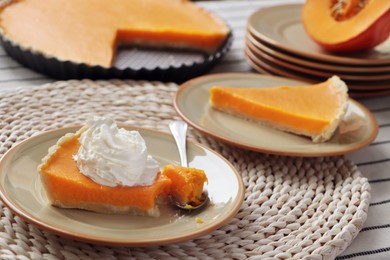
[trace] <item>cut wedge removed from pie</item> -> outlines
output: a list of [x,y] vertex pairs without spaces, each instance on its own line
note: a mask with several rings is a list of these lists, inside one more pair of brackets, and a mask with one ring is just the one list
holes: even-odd
[[209,89],[210,93],[210,102],[213,108],[241,117],[273,127],[277,129],[300,135],[307,136],[311,138],[313,142],[325,142],[331,138],[343,118],[348,106],[348,89],[345,83],[337,76],[333,76],[326,81],[318,84],[302,86],[284,86],[265,88],[245,88],[221,86],[215,86]]
[[62,61],[69,61],[91,65],[100,65],[104,67],[111,67],[117,46],[126,44],[156,47],[182,48],[200,50],[209,53],[215,52],[222,44],[230,32],[228,26],[219,18],[191,2],[184,0],[113,0],[109,1],[95,0],[10,0],[0,8],[0,25],[3,35],[13,43],[38,53],[55,57]]

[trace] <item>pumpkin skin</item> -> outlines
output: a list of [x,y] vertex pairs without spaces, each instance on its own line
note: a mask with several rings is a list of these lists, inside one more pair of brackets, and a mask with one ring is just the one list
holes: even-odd
[[[390,36],[390,0],[368,0],[365,5],[357,13],[346,13],[345,17],[337,20],[332,10],[333,3],[338,1],[332,0],[306,0],[302,10],[302,20],[305,30],[312,39],[324,49],[331,52],[351,52],[371,49],[384,41]],[[360,0],[348,0],[344,2],[358,4]]]

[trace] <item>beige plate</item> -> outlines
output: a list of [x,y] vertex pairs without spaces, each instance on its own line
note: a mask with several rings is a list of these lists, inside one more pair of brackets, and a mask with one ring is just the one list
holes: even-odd
[[316,83],[322,81],[326,80],[325,79],[324,77],[318,77],[313,75],[309,75],[304,73],[298,73],[288,69],[280,67],[281,66],[274,66],[269,63],[268,63],[263,60],[256,58],[255,54],[252,53],[249,48],[245,47],[245,56],[248,62],[251,66],[251,67],[260,72],[264,72],[264,71],[270,74],[286,77],[312,83]]
[[[245,57],[250,66],[257,71],[261,73],[286,77],[312,83],[316,83],[327,79],[327,77],[319,77],[305,73],[299,72],[286,68],[277,65],[262,59],[257,58],[255,54],[247,47],[245,49]],[[390,81],[363,82],[359,82],[346,80],[348,87],[353,94],[355,91],[374,92],[377,94],[387,93],[390,88]]]
[[301,13],[302,5],[293,4],[295,5],[281,5],[260,9],[252,14],[248,20],[248,29],[252,35],[267,43],[274,48],[277,48],[287,52],[307,58],[327,62],[349,64],[349,65],[358,64],[362,66],[371,65],[390,65],[390,52],[382,52],[377,48],[369,52],[364,52],[352,54],[343,54],[333,55],[322,50],[316,43],[311,40],[304,30],[301,20]]
[[298,156],[326,156],[346,154],[364,147],[372,142],[376,136],[378,131],[378,125],[373,115],[362,105],[351,99],[347,113],[339,128],[332,139],[326,143],[316,144],[307,138],[273,129],[269,127],[258,124],[212,109],[209,103],[209,88],[216,85],[224,86],[243,87],[257,87],[262,88],[283,85],[297,86],[298,85],[307,85],[307,83],[280,77],[266,76],[248,73],[225,73],[200,77],[189,81],[181,85],[174,100],[174,104],[175,108],[181,117],[192,126],[203,133],[230,144],[251,150],[275,154]]
[[[264,63],[260,64],[257,63],[251,59],[251,55],[246,49],[245,56],[248,63],[253,69],[262,74],[281,76],[293,79],[300,80],[300,81],[314,84],[323,80],[324,79],[319,79],[315,80],[302,77],[300,73],[289,73],[285,71],[279,70],[275,71],[275,70]],[[373,85],[361,86],[355,86],[348,83],[349,93],[350,97],[357,98],[376,97],[388,95],[390,94],[390,87],[388,84],[384,85],[379,85],[377,89],[370,89]]]
[[[157,218],[126,215],[108,215],[73,209],[62,209],[50,206],[36,169],[42,157],[46,155],[48,148],[66,133],[76,131],[78,127],[60,129],[44,133],[28,139],[9,150],[0,161],[0,195],[5,204],[14,212],[25,220],[42,228],[64,236],[93,243],[112,245],[135,246],[147,246],[174,243],[198,237],[211,232],[224,224],[237,213],[241,206],[244,196],[244,186],[239,174],[230,163],[217,153],[194,142],[188,142],[187,148],[190,166],[205,170],[209,181],[207,186],[212,204],[198,212],[187,215],[182,214],[168,205],[160,205],[161,216]],[[170,163],[179,164],[179,157],[174,140],[169,134],[143,129],[138,129],[146,142],[150,153],[163,165]],[[203,224],[197,223],[197,217],[203,220]]]
[[328,78],[334,75],[337,75],[343,79],[346,80],[369,83],[378,81],[380,82],[387,81],[390,85],[390,72],[383,73],[367,74],[352,72],[344,72],[336,70],[323,70],[315,66],[308,67],[284,61],[284,60],[276,58],[257,48],[251,41],[247,41],[246,45],[251,52],[255,55],[257,59],[263,60],[269,63],[274,64],[283,68],[288,69],[295,71],[299,73],[307,73],[305,74],[321,77]]
[[359,73],[363,75],[368,74],[368,75],[377,74],[390,74],[390,66],[381,65],[383,66],[359,66],[359,64],[349,65],[333,63],[330,63],[308,59],[289,53],[282,51],[283,50],[274,49],[268,46],[259,39],[256,39],[249,31],[246,36],[247,42],[249,42],[254,46],[260,51],[269,55],[275,58],[291,63],[311,68],[317,68],[323,70],[332,71],[336,71],[350,73]]

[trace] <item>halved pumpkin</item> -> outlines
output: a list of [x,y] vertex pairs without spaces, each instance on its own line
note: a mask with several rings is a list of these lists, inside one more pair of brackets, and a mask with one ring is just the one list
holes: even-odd
[[307,0],[303,6],[302,15],[302,21],[305,29],[309,36],[322,47],[326,50],[334,52],[349,52],[370,49],[386,40],[390,35],[390,0]]

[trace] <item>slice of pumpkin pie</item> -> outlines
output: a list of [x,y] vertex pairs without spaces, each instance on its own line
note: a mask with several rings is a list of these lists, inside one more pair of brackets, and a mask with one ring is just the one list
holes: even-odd
[[213,108],[257,122],[262,123],[281,130],[300,135],[308,136],[315,142],[324,142],[330,139],[334,133],[342,119],[347,109],[348,101],[347,86],[339,77],[334,76],[326,81],[315,85],[299,86],[295,87],[287,86],[264,88],[244,88],[221,86],[215,86],[209,89],[210,95],[210,101]]
[[124,129],[118,129],[112,119],[98,118],[75,133],[69,133],[59,139],[55,145],[49,149],[48,153],[43,159],[38,169],[49,200],[52,205],[63,208],[76,208],[105,213],[119,213],[130,212],[138,215],[159,216],[159,211],[157,204],[157,199],[163,196],[167,196],[170,190],[171,180],[160,174],[159,164],[149,155],[144,141],[138,131],[128,131]]
[[112,65],[117,45],[137,45],[161,48],[179,48],[200,50],[207,53],[213,53],[220,47],[229,34],[229,28],[221,19],[191,2],[184,0],[113,0],[109,1],[95,0],[10,0],[0,8],[0,26],[3,36],[14,44],[35,52],[64,61],[109,67]]
[[68,133],[59,139],[55,145],[51,147],[39,166],[38,170],[49,201],[54,206],[62,208],[70,208],[81,209],[103,213],[130,213],[136,215],[140,215],[157,217],[160,215],[159,204],[168,202],[168,196],[174,196],[178,201],[195,202],[203,191],[203,186],[207,179],[204,171],[169,165],[161,172],[159,163],[149,154],[144,140],[138,131],[119,128],[111,118],[96,118],[74,133]]

